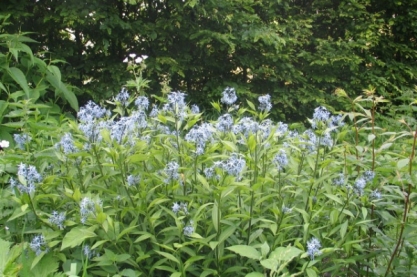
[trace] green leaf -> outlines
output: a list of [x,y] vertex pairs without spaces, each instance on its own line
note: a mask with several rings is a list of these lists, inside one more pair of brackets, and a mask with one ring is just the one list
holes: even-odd
[[303,251],[295,247],[291,246],[286,246],[288,247],[279,247],[274,250],[270,255],[268,259],[262,260],[260,262],[262,266],[274,272],[278,273],[285,269],[286,266],[296,257],[300,255]]
[[176,257],[169,253],[155,250],[155,252],[159,254],[172,261],[173,261],[179,265],[180,265],[180,262]]
[[256,111],[256,107],[255,106],[251,101],[247,100],[247,103],[250,108],[254,111]]
[[318,276],[316,272],[311,268],[307,268],[306,270],[307,274],[308,277],[316,277]]
[[265,275],[261,273],[255,272],[251,272],[253,273],[246,274],[245,277],[264,277]]
[[95,237],[96,235],[94,231],[95,227],[93,226],[89,228],[81,227],[77,227],[68,232],[63,239],[62,243],[61,250],[65,249],[69,247],[72,248],[77,246],[81,244],[84,240],[88,238]]
[[219,223],[218,206],[217,202],[215,202],[213,206],[212,213],[212,217],[213,225],[216,231],[218,232]]
[[137,277],[138,275],[134,270],[130,269],[125,269],[120,273],[122,276],[129,277]]
[[28,204],[25,204],[20,207],[16,208],[16,209],[13,214],[7,221],[12,221],[12,220],[24,215],[30,212],[30,209],[28,209]]
[[30,90],[25,76],[22,71],[19,68],[13,67],[9,68],[7,70],[9,74],[20,86],[24,91],[28,99],[30,98],[30,94],[29,90]]
[[78,101],[74,93],[68,89],[64,83],[60,80],[60,73],[58,76],[51,72],[47,72],[46,79],[57,91],[58,92],[62,94],[65,100],[67,100],[71,107],[76,111],[78,111],[79,107],[78,106]]
[[48,65],[47,68],[57,79],[58,82],[61,82],[61,73],[58,67],[53,65]]
[[0,274],[3,275],[4,269],[8,258],[9,252],[10,243],[6,241],[5,241],[0,238],[0,249],[3,251],[0,251]]
[[134,226],[131,226],[127,228],[126,228],[117,236],[117,240],[118,240],[124,236],[126,234],[130,232],[138,227],[138,225]]
[[117,255],[117,257],[116,261],[119,262],[123,262],[127,260],[131,257],[131,255],[124,253],[126,254],[121,254]]
[[402,159],[397,162],[397,168],[400,169],[401,169],[409,164],[409,160],[407,157],[406,159]]
[[261,259],[261,255],[254,247],[246,245],[235,245],[233,246],[225,248],[240,255],[241,256],[246,257],[252,259],[259,260]]
[[135,154],[133,155],[132,155],[127,159],[128,163],[136,163],[145,161],[149,159],[149,155],[145,154]]
[[267,257],[268,253],[269,255],[270,248],[267,242],[265,241],[261,246],[261,251],[262,257]]
[[269,258],[272,258],[277,259],[281,261],[290,261],[294,258],[301,254],[303,251],[295,247],[291,246],[286,246],[288,247],[279,247],[274,250],[270,255]]
[[139,242],[147,239],[153,237],[153,235],[149,233],[146,233],[142,235],[136,239],[134,243],[138,243]]
[[367,139],[369,143],[370,142],[374,140],[376,136],[373,134],[369,134]]
[[217,102],[211,102],[212,107],[218,112],[222,111],[221,110],[220,104]]
[[338,197],[334,195],[325,193],[324,195],[326,196],[330,199],[342,205],[343,205],[343,201]]
[[344,239],[344,237],[346,234],[347,229],[348,225],[348,220],[347,220],[341,225],[340,232],[341,238]]

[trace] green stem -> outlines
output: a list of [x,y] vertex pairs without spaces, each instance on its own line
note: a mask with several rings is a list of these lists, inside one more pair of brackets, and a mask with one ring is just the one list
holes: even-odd
[[349,194],[349,190],[348,190],[347,194],[348,193],[346,201],[344,204],[337,217],[337,221],[335,222],[338,222],[339,218],[343,211],[345,207],[349,204],[349,199],[350,201],[351,194]]
[[258,146],[256,146],[255,149],[255,155],[254,172],[254,176],[251,183],[251,197],[250,208],[249,223],[249,227],[247,235],[247,245],[249,245],[250,235],[251,235],[252,223],[253,210],[254,202],[254,196],[253,185],[257,183],[258,171]]
[[[320,150],[321,136],[320,136],[318,140],[317,147],[317,152],[315,164],[313,175],[313,179],[317,178],[316,177],[317,170],[318,166]],[[314,181],[312,181],[312,185],[311,183],[310,187],[306,203],[305,208],[304,210],[307,211],[310,196],[314,185]]]
[[251,203],[250,205],[249,226],[247,237],[247,245],[249,245],[249,243],[251,232],[252,226],[251,221],[252,223],[253,208],[254,196],[254,192],[252,189],[251,194]]
[[[398,251],[399,251],[402,240],[404,230],[407,223],[408,214],[409,210],[410,194],[411,194],[412,186],[409,182],[407,191],[405,196],[405,200],[403,217],[402,222],[400,228],[400,233],[397,242],[396,246],[392,254],[388,264],[387,269],[384,276],[388,276],[389,273],[391,268],[392,263]],[[412,165],[415,153],[415,150],[417,138],[417,128],[414,132],[412,149],[409,160],[409,169],[408,171],[409,175],[412,175]]]
[[96,147],[97,146],[93,143],[92,147],[94,155],[96,158],[97,162],[100,172],[100,173],[107,188],[109,188],[109,186],[107,182],[106,178],[104,178],[103,168],[102,167],[98,153]]

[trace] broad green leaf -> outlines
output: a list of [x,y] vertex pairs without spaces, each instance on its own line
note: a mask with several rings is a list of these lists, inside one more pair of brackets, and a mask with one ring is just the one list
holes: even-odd
[[341,238],[344,239],[344,237],[345,237],[348,225],[348,220],[347,220],[341,225],[340,232]]
[[368,214],[368,212],[367,208],[363,207],[362,207],[361,211],[362,210],[363,219],[367,219],[366,218]]
[[245,277],[265,277],[265,275],[261,273],[255,272],[251,272],[253,273],[246,274]]
[[2,100],[0,100],[0,118],[1,118],[4,112],[7,108],[8,107],[8,103],[6,101]]
[[22,206],[17,208],[16,209],[13,214],[7,221],[12,221],[12,220],[24,215],[30,212],[30,209],[28,209],[29,206],[30,205],[26,204]]
[[76,111],[78,111],[79,107],[78,106],[78,101],[74,93],[67,88],[65,84],[61,82],[60,78],[60,74],[59,76],[57,76],[50,72],[47,72],[46,79],[57,91],[58,92],[63,95],[64,99],[67,100],[71,107]]
[[130,269],[124,269],[120,274],[122,275],[120,276],[129,277],[136,277],[138,276],[138,272],[137,274],[134,270]]
[[125,254],[121,254],[117,255],[116,263],[117,262],[123,262],[127,260],[131,257],[131,255],[124,253]]
[[216,231],[218,232],[219,222],[219,217],[218,212],[219,214],[218,205],[216,201],[213,206],[212,213],[212,219],[213,225]]
[[343,201],[338,197],[334,195],[325,193],[324,195],[330,199],[342,205],[343,205]]
[[374,140],[376,136],[373,134],[369,134],[367,139],[369,143],[370,142]]
[[176,257],[169,253],[155,250],[155,252],[174,262],[178,264],[179,266],[180,264],[180,262]]
[[124,229],[123,230],[117,237],[117,240],[121,239],[123,236],[130,232],[138,227],[138,225],[134,226],[131,226]]
[[149,233],[146,233],[142,235],[136,239],[134,243],[138,243],[139,242],[147,239],[153,237],[153,235]]
[[218,112],[222,111],[221,110],[221,107],[219,103],[217,102],[211,102],[212,107]]
[[307,275],[309,277],[316,277],[318,276],[316,272],[313,270],[315,269],[309,268],[306,269]]
[[256,111],[255,105],[254,105],[251,101],[247,100],[247,103],[250,108],[254,111]]
[[286,246],[288,247],[279,247],[273,250],[270,255],[269,258],[276,259],[280,261],[290,261],[294,258],[300,255],[303,251],[295,247],[291,246]]
[[61,73],[58,67],[53,65],[48,65],[47,68],[57,79],[58,82],[61,82]]
[[96,236],[95,231],[94,233],[95,227],[93,226],[89,228],[81,227],[77,227],[73,228],[70,232],[67,233],[63,239],[62,243],[61,250],[68,248],[72,248],[77,246],[81,244],[85,239],[94,237]]
[[222,232],[221,233],[219,237],[219,243],[220,243],[226,240],[235,232],[236,228],[235,226],[231,226],[229,227],[225,230]]
[[269,255],[270,248],[267,242],[265,241],[261,246],[261,253],[263,258],[267,257],[268,253]]
[[258,250],[257,251],[254,247],[246,245],[235,245],[233,246],[225,248],[240,255],[241,256],[257,260],[259,260],[261,259],[261,255]]
[[5,241],[0,238],[0,249],[3,251],[0,251],[0,274],[3,274],[5,267],[8,258],[9,252],[10,243],[6,241]]
[[406,159],[402,159],[397,162],[397,169],[401,169],[409,164],[409,160],[407,157]]
[[13,67],[9,68],[7,70],[9,74],[20,86],[24,91],[28,100],[30,97],[30,90],[25,76],[22,71],[19,68]]
[[136,163],[145,161],[149,159],[149,155],[145,154],[136,154],[129,156],[127,160],[128,160],[129,163]]

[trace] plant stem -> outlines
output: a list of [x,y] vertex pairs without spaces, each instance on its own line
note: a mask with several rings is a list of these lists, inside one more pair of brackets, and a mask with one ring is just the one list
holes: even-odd
[[96,147],[97,146],[93,143],[92,147],[94,155],[95,155],[97,162],[100,172],[101,175],[107,188],[109,188],[109,186],[107,182],[106,178],[104,178],[104,175],[101,163],[99,157]]
[[[388,264],[387,269],[384,276],[388,276],[389,273],[391,268],[392,263],[399,249],[402,242],[402,238],[405,227],[407,220],[409,208],[409,203],[412,186],[409,182],[407,192],[405,192],[405,197],[404,210],[403,217],[400,229],[400,233],[397,242],[396,246],[392,254]],[[413,139],[412,151],[410,155],[409,162],[409,168],[408,172],[410,176],[412,173],[412,164],[414,157],[417,138],[417,128],[414,132]]]
[[254,172],[254,176],[252,180],[251,187],[251,197],[250,208],[249,223],[249,227],[247,237],[247,245],[249,245],[250,236],[252,227],[253,205],[254,207],[254,196],[253,185],[256,184],[258,175],[258,146],[256,146],[255,149],[255,155]]
[[[321,135],[318,140],[317,147],[317,152],[315,164],[313,175],[313,179],[316,178],[316,174],[318,166],[319,159],[320,147],[321,139]],[[314,180],[310,186],[310,187],[304,210],[307,211],[309,200],[314,184]]]

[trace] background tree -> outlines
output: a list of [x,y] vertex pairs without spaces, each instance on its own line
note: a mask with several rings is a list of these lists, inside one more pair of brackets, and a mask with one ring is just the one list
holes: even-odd
[[292,1],[218,0],[145,0],[92,0],[88,1],[68,0],[64,1],[50,0],[5,0],[0,7],[2,13],[10,13],[14,24],[9,26],[9,33],[21,30],[35,32],[32,37],[39,42],[36,52],[49,51],[49,56],[67,61],[62,70],[65,81],[80,88],[81,103],[88,98],[103,99],[118,92],[129,76],[122,61],[130,54],[147,55],[145,77],[150,79],[150,93],[159,93],[165,85],[172,89],[186,91],[194,102],[206,108],[210,99],[217,99],[221,91],[227,86],[234,86],[243,97],[252,98],[260,94],[271,94],[275,107],[272,112],[275,118],[289,120],[303,118],[319,103],[332,103],[334,90],[341,87],[351,94],[357,94],[370,85],[374,85],[379,93],[392,99],[402,93],[414,91],[416,68],[416,31],[417,1],[400,2],[396,1],[381,2],[376,0],[296,0]]

